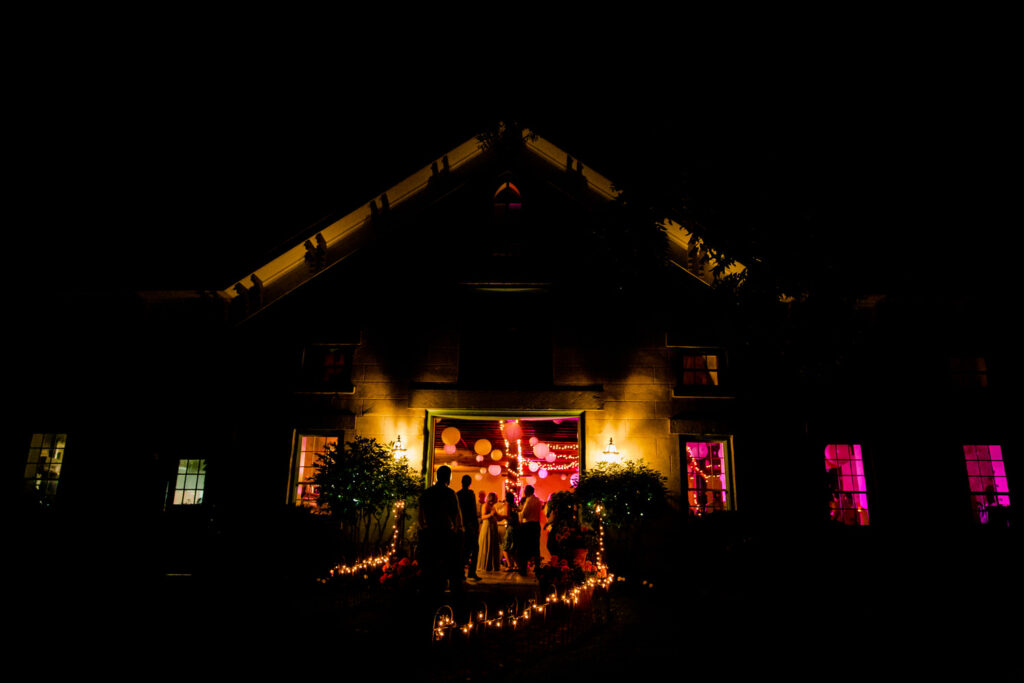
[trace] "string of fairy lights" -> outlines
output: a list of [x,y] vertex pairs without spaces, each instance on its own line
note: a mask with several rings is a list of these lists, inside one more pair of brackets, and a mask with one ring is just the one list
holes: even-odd
[[[521,611],[517,607],[507,610],[499,610],[496,617],[488,617],[486,609],[469,615],[468,621],[460,626],[456,621],[450,605],[442,605],[435,614],[432,626],[432,642],[442,641],[456,633],[461,633],[463,637],[470,637],[474,634],[503,629],[515,630],[530,623],[538,617],[546,617],[549,612],[561,608],[574,608],[590,598],[594,590],[600,588],[606,590],[617,580],[622,582],[624,577],[617,577],[609,571],[603,560],[605,552],[605,529],[602,506],[598,505],[595,509],[599,522],[598,546],[594,566],[597,572],[559,594],[555,592],[549,595],[539,604],[531,598]],[[402,500],[395,503],[392,510],[393,517],[392,536],[387,552],[349,564],[338,564],[329,570],[328,575],[317,580],[323,583],[344,576],[357,575],[386,564],[398,553],[399,525],[406,503]],[[509,470],[517,479],[524,476],[521,439],[516,439],[518,471]],[[518,494],[518,487],[506,478],[506,489]],[[506,438],[506,454],[510,455],[510,441]]]
[[497,616],[488,618],[486,611],[471,613],[467,622],[459,626],[454,617],[450,605],[442,605],[435,614],[431,636],[432,642],[440,642],[459,632],[465,639],[479,633],[484,633],[505,628],[515,630],[522,626],[528,625],[535,616],[546,616],[549,611],[560,608],[573,608],[590,598],[594,590],[598,588],[606,590],[617,580],[624,581],[624,577],[617,577],[608,571],[607,565],[603,564],[604,550],[604,537],[603,508],[599,505],[594,509],[599,518],[599,540],[597,556],[594,565],[597,571],[597,575],[587,577],[584,581],[564,591],[560,597],[557,592],[547,596],[543,603],[537,604],[532,598],[523,609],[499,610]]
[[401,500],[395,503],[392,511],[394,520],[392,538],[387,552],[376,556],[364,559],[350,565],[338,564],[329,570],[328,575],[317,580],[324,584],[331,579],[342,576],[359,574],[368,570],[382,566],[397,554],[397,548],[399,532],[399,521],[406,505],[405,501]]

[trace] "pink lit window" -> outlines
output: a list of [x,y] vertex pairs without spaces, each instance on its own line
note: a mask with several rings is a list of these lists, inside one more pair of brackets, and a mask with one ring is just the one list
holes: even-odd
[[1007,481],[1000,445],[964,445],[963,450],[966,463],[972,506],[976,520],[982,524],[1006,524],[1006,509],[1010,506]]
[[298,450],[296,454],[297,472],[296,480],[297,484],[295,502],[299,505],[313,508],[317,507],[318,488],[310,482],[316,471],[315,465],[319,455],[324,452],[328,445],[337,446],[338,440],[337,436],[305,435],[299,434],[298,439]]
[[861,445],[857,444],[828,444],[825,449],[825,466],[830,497],[829,506],[830,519],[852,526],[865,526],[869,524],[868,503],[866,493],[866,483]]
[[690,512],[697,517],[716,511],[728,510],[732,502],[728,488],[728,457],[726,441],[685,442],[687,500]]

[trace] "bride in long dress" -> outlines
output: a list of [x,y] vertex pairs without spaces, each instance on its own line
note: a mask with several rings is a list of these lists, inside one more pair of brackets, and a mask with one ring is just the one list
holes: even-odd
[[495,507],[497,499],[496,494],[492,492],[488,494],[485,504],[481,510],[478,560],[476,569],[478,573],[482,571],[496,572],[501,570],[501,561],[500,552],[501,538],[498,531],[498,521],[501,517]]

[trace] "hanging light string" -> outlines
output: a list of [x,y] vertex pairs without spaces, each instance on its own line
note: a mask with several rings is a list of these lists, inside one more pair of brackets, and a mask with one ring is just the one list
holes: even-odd
[[318,579],[321,584],[338,577],[358,574],[383,565],[393,558],[397,552],[400,519],[406,504],[404,500],[400,500],[393,505],[393,532],[389,548],[387,553],[364,559],[350,565],[337,564],[329,570],[328,576]]
[[500,609],[495,617],[488,618],[486,611],[471,613],[467,622],[460,626],[451,617],[451,609],[446,605],[436,613],[432,630],[432,642],[438,642],[449,638],[456,632],[467,638],[476,632],[507,628],[514,630],[527,625],[537,616],[544,616],[557,609],[572,609],[592,596],[593,591],[597,588],[607,589],[616,581],[625,581],[624,577],[617,577],[609,572],[602,560],[604,555],[604,510],[599,504],[594,510],[599,518],[599,547],[597,560],[594,564],[603,576],[592,576],[566,590],[560,598],[557,592],[548,595],[543,603],[537,605],[534,600],[529,601],[522,611],[514,609],[507,611]]

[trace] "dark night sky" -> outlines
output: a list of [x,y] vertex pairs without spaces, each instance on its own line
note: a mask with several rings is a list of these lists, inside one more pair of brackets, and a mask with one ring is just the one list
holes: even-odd
[[[500,118],[515,117],[613,179],[633,177],[650,161],[669,169],[681,164],[697,174],[712,168],[744,192],[761,192],[800,212],[811,206],[834,218],[834,229],[811,247],[882,272],[914,255],[914,273],[932,282],[973,278],[979,273],[1002,285],[998,272],[1010,263],[1004,238],[1017,221],[1009,203],[1021,178],[1006,162],[1020,152],[1017,111],[997,74],[958,73],[939,65],[923,70],[910,63],[870,67],[854,63],[819,72],[740,71],[725,78],[685,70],[634,71],[643,78],[612,77],[553,87],[468,87],[469,74],[453,73],[446,79],[399,88],[379,88],[371,78],[328,82],[162,65],[141,75],[117,62],[88,63],[61,73],[58,83],[28,76],[20,83],[22,124],[13,143],[16,172],[14,220],[8,222],[18,266],[37,286],[82,289],[121,287],[222,287],[256,267],[322,216],[353,208]],[[863,226],[863,233],[851,241],[850,227]]]

